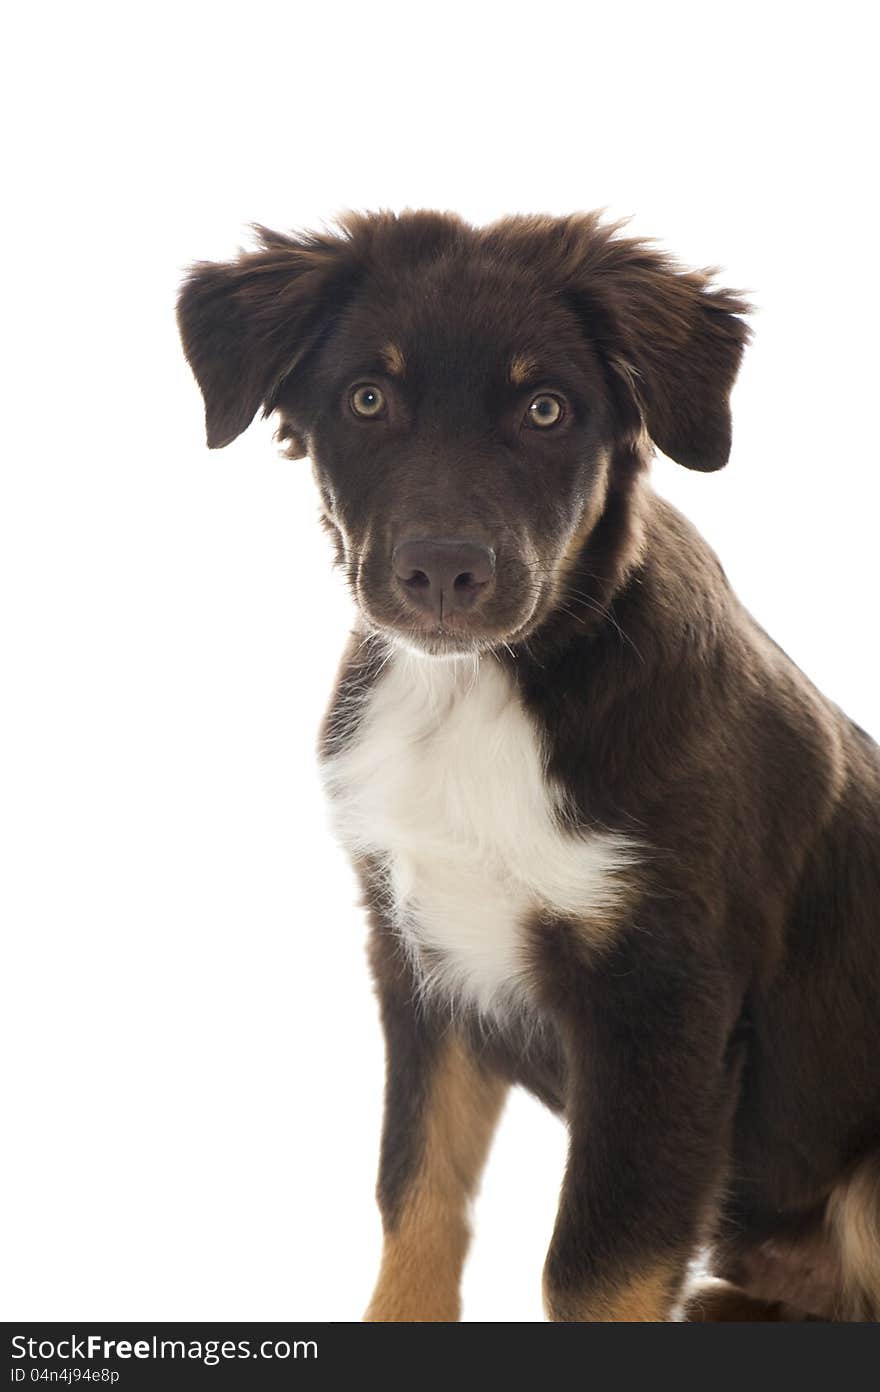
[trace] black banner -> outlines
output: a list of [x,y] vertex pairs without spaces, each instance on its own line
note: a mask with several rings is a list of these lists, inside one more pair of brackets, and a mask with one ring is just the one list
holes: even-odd
[[878,1326],[836,1326],[819,1324],[667,1325],[436,1324],[122,1323],[95,1321],[3,1324],[7,1387],[80,1387],[87,1392],[170,1387],[215,1388],[323,1386],[323,1375],[354,1375],[368,1381],[399,1370],[415,1386],[438,1376],[472,1379],[487,1374],[493,1387],[499,1376],[545,1379],[574,1372],[592,1387],[627,1387],[631,1379],[696,1371],[723,1386],[775,1371],[789,1378],[799,1366],[839,1378],[842,1366],[856,1367],[861,1355],[877,1366]]

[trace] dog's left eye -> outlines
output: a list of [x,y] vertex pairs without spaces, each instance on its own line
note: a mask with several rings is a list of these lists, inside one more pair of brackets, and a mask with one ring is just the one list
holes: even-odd
[[540,429],[544,429],[557,425],[562,420],[564,413],[564,405],[560,398],[554,395],[546,393],[535,397],[529,405],[526,417],[529,424]]
[[376,418],[384,413],[386,406],[386,401],[383,393],[377,386],[367,383],[353,389],[349,398],[352,411],[357,415],[364,418]]

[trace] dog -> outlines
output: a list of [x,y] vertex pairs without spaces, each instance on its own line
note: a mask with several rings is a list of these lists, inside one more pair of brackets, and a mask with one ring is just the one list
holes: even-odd
[[[469,1239],[469,1209],[509,1085],[523,1084],[566,1120],[570,1148],[542,1289],[552,1321],[877,1320],[880,1314],[880,755],[871,738],[819,692],[737,601],[715,556],[690,523],[649,488],[648,467],[654,446],[685,467],[710,473],[727,463],[731,440],[730,394],[748,337],[746,300],[596,215],[513,216],[479,229],[448,213],[348,214],[321,234],[287,235],[257,227],[259,246],[229,263],[193,266],[177,306],[183,348],[204,396],[208,447],[222,449],[262,413],[276,413],[286,454],[311,458],[326,527],[359,614],[319,741],[335,824],[362,881],[388,1062],[378,1192],[385,1238],[369,1321],[450,1321],[460,1318],[460,1279]],[[713,1279],[695,1288],[690,1271],[702,1251]]]

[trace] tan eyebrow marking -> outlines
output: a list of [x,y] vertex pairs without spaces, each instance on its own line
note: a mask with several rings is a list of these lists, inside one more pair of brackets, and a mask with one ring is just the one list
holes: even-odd
[[516,353],[511,360],[509,371],[509,381],[516,386],[522,385],[529,377],[535,373],[537,365],[534,358],[524,353]]
[[381,349],[380,356],[383,363],[390,374],[399,377],[404,375],[406,366],[404,356],[399,346],[391,341]]

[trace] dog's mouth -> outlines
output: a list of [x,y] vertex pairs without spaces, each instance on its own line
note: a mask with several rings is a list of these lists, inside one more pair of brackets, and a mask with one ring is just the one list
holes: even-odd
[[388,639],[393,646],[415,655],[439,658],[452,658],[477,655],[498,650],[512,651],[514,645],[529,635],[538,624],[544,607],[542,594],[537,596],[524,605],[508,622],[491,624],[476,621],[475,617],[453,613],[433,622],[426,617],[416,618],[409,614],[381,614],[359,594],[358,607],[368,628]]

